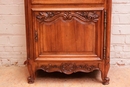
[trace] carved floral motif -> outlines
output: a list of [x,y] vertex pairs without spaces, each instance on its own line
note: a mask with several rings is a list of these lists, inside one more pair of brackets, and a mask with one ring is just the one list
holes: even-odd
[[79,71],[88,72],[92,72],[93,70],[97,70],[98,68],[97,67],[93,65],[89,66],[90,65],[84,64],[77,65],[74,63],[63,63],[59,65],[54,65],[56,64],[52,65],[54,64],[43,65],[39,68],[47,72],[52,72],[57,71],[67,74],[71,74]]
[[65,12],[39,12],[36,16],[37,20],[38,19],[42,22],[50,22],[55,20],[60,17],[62,17],[63,20],[70,20],[75,17],[76,18],[81,20],[85,22],[87,21],[96,22],[98,21],[99,15],[94,11],[86,11],[76,12],[72,11],[74,12],[67,11]]
[[57,15],[61,13],[59,12],[39,12],[39,13],[36,17],[37,19],[45,21],[51,18],[52,18]]

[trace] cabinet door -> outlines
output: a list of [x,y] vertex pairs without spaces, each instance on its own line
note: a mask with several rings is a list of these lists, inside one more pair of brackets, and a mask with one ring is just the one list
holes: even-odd
[[103,30],[104,24],[104,11],[100,9],[101,10],[87,10],[83,9],[85,10],[72,10],[66,11],[68,10],[63,11],[57,10],[59,11],[48,10],[50,11],[33,11],[33,25],[34,37],[35,41],[34,48],[35,58],[38,59],[47,60],[47,58],[50,59],[65,59],[76,59],[80,58],[88,60],[95,60],[99,59],[99,60],[103,58],[103,44],[104,28]]

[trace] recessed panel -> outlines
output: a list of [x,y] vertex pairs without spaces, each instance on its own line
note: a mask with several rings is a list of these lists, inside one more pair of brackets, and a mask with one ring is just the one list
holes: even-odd
[[51,23],[45,24],[40,25],[40,36],[43,38],[40,38],[41,43],[38,44],[42,46],[38,49],[41,49],[41,53],[48,52],[85,52],[83,51],[90,52],[94,52],[95,44],[95,24],[87,23],[80,23],[77,21],[73,19],[74,20],[68,21],[64,21],[59,19],[54,22],[50,24]]

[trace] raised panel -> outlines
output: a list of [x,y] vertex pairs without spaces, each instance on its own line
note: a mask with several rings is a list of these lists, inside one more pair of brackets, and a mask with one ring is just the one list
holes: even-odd
[[31,0],[32,2],[32,4],[84,4],[89,3],[91,4],[96,3],[94,4],[100,3],[104,3],[104,0]]
[[40,25],[41,27],[39,28],[40,32],[39,36],[43,37],[45,38],[40,38],[41,42],[42,40],[41,45],[43,47],[39,49],[41,49],[41,53],[54,51],[57,52],[71,52],[75,51],[78,52],[83,51],[87,51],[91,52],[95,51],[94,47],[95,41],[95,24],[85,23],[79,23],[77,20],[73,19],[71,21],[67,21],[67,22],[60,19],[57,19],[55,22],[46,24],[42,24]]
[[[92,58],[96,57],[101,58],[102,46],[104,45],[102,44],[103,38],[100,38],[103,36],[103,32],[102,27],[97,26],[100,25],[102,21],[102,12],[104,11],[64,11],[54,12],[49,11],[43,12],[45,11],[37,12],[33,11],[34,15],[33,20],[35,21],[33,22],[34,30],[37,34],[38,32],[38,39],[35,43],[36,54],[36,58],[48,58],[53,56],[53,58],[57,57],[64,58],[80,58],[78,57],[87,58]],[[57,56],[58,55],[60,56]],[[78,56],[79,55],[81,56]]]

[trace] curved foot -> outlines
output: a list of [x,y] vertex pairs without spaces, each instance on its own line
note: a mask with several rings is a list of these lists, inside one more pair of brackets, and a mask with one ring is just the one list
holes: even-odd
[[34,77],[33,79],[30,75],[28,78],[29,79],[27,79],[29,84],[35,83],[34,82]]
[[106,77],[103,81],[103,85],[108,85],[110,80],[109,77]]

